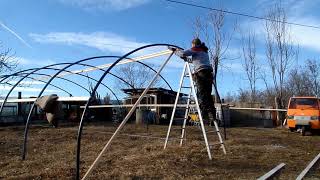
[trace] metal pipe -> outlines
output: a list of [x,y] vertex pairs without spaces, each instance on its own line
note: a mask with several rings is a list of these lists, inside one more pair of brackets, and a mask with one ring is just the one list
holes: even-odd
[[86,112],[90,104],[90,100],[93,96],[101,82],[104,78],[115,65],[119,63],[119,62],[135,52],[145,48],[157,46],[170,46],[178,49],[182,49],[180,47],[168,44],[150,44],[152,45],[147,45],[136,49],[126,54],[120,58],[111,65],[109,67],[106,71],[101,77],[99,81],[96,85],[91,94],[90,97],[85,106],[85,108],[82,114],[82,118],[81,118],[78,131],[77,144],[76,166],[76,179],[79,179],[80,177],[80,151],[81,141],[81,137],[83,126],[83,121],[85,117],[86,119]]
[[[170,50],[166,50],[164,51],[163,51],[155,53],[142,56],[133,58],[132,60],[135,61],[140,61],[152,58],[161,56],[170,54],[171,52]],[[92,71],[99,69],[103,69],[108,68],[114,63],[110,63],[108,64],[100,65],[94,68],[90,68],[79,70],[72,71],[74,72],[72,73],[77,72],[82,73]],[[118,65],[125,64],[133,62],[129,60],[124,60],[116,64]],[[64,76],[69,74],[67,73],[63,73],[65,74],[61,74],[58,76]],[[176,48],[175,46],[174,48]]]
[[[48,84],[58,89],[63,91],[69,95],[71,95],[71,96],[73,95],[69,92],[63,89],[62,88],[52,84]],[[37,81],[46,83],[46,81],[35,79],[37,78],[27,77],[29,79],[36,80]],[[22,76],[16,75],[17,76],[21,77]],[[39,75],[41,75],[40,73]]]
[[160,73],[163,69],[172,56],[173,55],[173,51],[161,67],[158,72],[154,77],[147,87],[143,92],[134,105],[126,116],[112,136],[104,147],[102,151],[100,152],[98,156],[88,170],[82,179],[86,179],[86,178],[91,172],[100,159],[103,154],[110,145],[112,140],[116,137],[117,134],[122,128],[131,116],[140,102],[144,97],[144,96],[148,91],[157,78]]
[[[90,91],[88,89],[77,83],[68,79],[61,77],[55,77],[57,78],[65,80],[70,82],[86,90],[86,91],[90,93]],[[117,96],[112,89],[105,84],[104,83],[100,83],[109,90],[113,95],[116,99],[119,105],[120,103],[121,105],[120,101]],[[74,73],[77,75],[79,75],[90,79],[97,82],[97,80],[93,78],[79,73]],[[47,69],[58,70],[60,69],[50,68],[44,68]],[[65,70],[65,72],[70,72],[72,71]],[[80,64],[84,66],[88,64]],[[38,74],[42,75],[39,73],[32,73],[34,74]],[[50,75],[46,75],[51,77],[53,76]],[[36,79],[34,80],[38,80],[40,79]],[[20,73],[23,74],[25,73]],[[45,75],[44,73],[43,75]]]
[[[43,68],[35,68],[34,70],[30,70],[32,71],[28,73],[15,83],[12,87],[8,92],[1,105],[0,110],[0,116],[2,113],[4,105],[6,102],[9,96],[15,87],[17,87],[20,83],[22,81],[27,77],[32,74],[42,69]],[[45,67],[49,67],[59,65],[64,65],[69,63],[60,63],[58,64],[45,66]],[[1,82],[5,81],[4,80],[9,78],[10,77],[12,76],[8,76],[6,77],[0,81]],[[11,74],[14,75],[19,73],[13,73],[15,74]]]
[[[42,95],[46,88],[52,80],[56,78],[60,73],[64,71],[68,68],[74,65],[76,65],[82,62],[94,59],[103,58],[110,58],[115,56],[95,56],[97,57],[92,57],[80,60],[73,63],[68,63],[68,65],[67,65],[62,68],[51,77],[42,89],[37,97],[38,99]],[[22,159],[24,160],[25,158],[27,142],[27,136],[29,128],[29,122],[33,111],[35,107],[35,103],[34,101],[31,107],[27,118],[24,134],[24,139],[22,155]],[[23,79],[19,81],[19,83],[25,78],[25,76]],[[29,76],[32,73],[28,73]],[[38,70],[34,70],[35,72]],[[45,67],[47,67],[46,65]],[[92,94],[91,95],[92,97]]]
[[[96,56],[98,57],[94,57],[83,59],[65,66],[65,67],[59,70],[56,74],[52,76],[45,86],[43,88],[39,94],[37,98],[39,98],[42,94],[50,82],[62,72],[66,70],[68,68],[74,65],[84,65],[80,63],[82,62],[99,58],[110,58],[119,57],[117,56]],[[22,159],[25,159],[26,149],[27,142],[27,138],[29,123],[33,109],[35,108],[35,103],[33,103],[29,112],[28,118],[27,118],[25,130],[24,135],[23,151],[22,155]],[[93,95],[96,91],[97,87],[92,93],[90,98],[88,99],[92,99]],[[111,69],[111,67],[109,67],[109,71],[105,72],[104,75],[105,76],[108,74]],[[100,79],[100,81],[96,84],[101,84],[102,79]],[[117,63],[124,58],[121,59],[121,57],[116,61],[118,61]],[[32,72],[27,74],[27,76],[34,72],[32,70]],[[17,82],[20,83],[25,77],[21,80]],[[116,64],[114,63],[112,67]],[[36,71],[39,69],[35,70]],[[44,68],[46,68],[45,66]],[[5,101],[4,102],[5,104]]]

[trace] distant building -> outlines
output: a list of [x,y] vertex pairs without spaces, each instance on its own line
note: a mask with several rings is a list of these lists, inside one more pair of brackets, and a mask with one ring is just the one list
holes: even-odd
[[[173,107],[161,107],[151,106],[153,104],[156,105],[156,104],[161,105],[172,105],[174,104],[177,92],[175,91],[162,88],[150,88],[144,98],[140,103],[141,104],[146,104],[151,105],[147,107],[141,107],[137,108],[139,112],[139,110],[144,110],[152,112],[145,115],[150,117],[154,117],[150,119],[156,124],[167,124],[169,121],[172,113]],[[124,104],[126,105],[130,104],[134,104],[141,95],[145,88],[139,88],[135,89],[122,89],[124,93],[128,94],[129,96],[124,99]],[[185,96],[185,94],[180,94],[180,96]],[[181,98],[182,100],[183,102],[183,98]],[[179,112],[176,113],[179,114]]]
[[[24,124],[28,116],[31,107],[37,97],[24,98],[14,97],[16,98],[11,98],[6,102],[4,106],[3,111],[0,117],[0,125],[20,124]],[[59,101],[61,102],[62,106],[62,115],[63,119],[59,120],[59,123],[79,122],[83,111],[83,108],[87,101],[88,97],[59,97]],[[88,121],[93,121],[91,120],[100,121],[112,121],[112,108],[100,108],[98,109],[92,109]],[[47,121],[45,113],[40,109],[36,105],[31,116],[32,122],[46,123]]]

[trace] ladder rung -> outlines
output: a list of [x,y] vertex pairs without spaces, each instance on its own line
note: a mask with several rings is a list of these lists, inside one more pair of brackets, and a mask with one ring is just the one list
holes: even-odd
[[180,120],[189,119],[187,118],[183,118],[185,117],[181,118],[174,118],[174,120]]
[[206,133],[212,133],[221,132],[218,130],[219,131],[214,130],[209,130],[211,131],[206,131]]
[[179,128],[171,128],[171,130],[182,130],[186,128],[181,127]]
[[191,86],[183,86],[180,88],[191,88]]
[[190,109],[190,107],[182,107],[184,106],[180,107],[178,106],[175,108],[184,109]]
[[219,143],[209,144],[209,146],[222,145],[225,143],[223,142],[220,143],[219,141]]
[[180,138],[182,137],[179,138],[172,137],[168,138],[168,141],[177,140],[182,140],[180,139],[187,140],[186,138]]
[[195,99],[193,97],[187,98],[189,97],[185,98],[188,100],[188,99],[193,102],[195,102]]

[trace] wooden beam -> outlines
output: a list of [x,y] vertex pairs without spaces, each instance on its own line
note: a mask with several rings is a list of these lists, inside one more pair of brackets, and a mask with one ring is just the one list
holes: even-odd
[[275,109],[261,108],[242,108],[234,107],[230,107],[230,109],[241,110],[250,110],[265,111],[281,111],[285,112],[288,110],[284,109]]
[[[84,97],[78,96],[80,97],[59,97],[58,100],[59,101],[65,102],[70,101],[74,101],[83,102],[87,101],[89,97]],[[32,102],[36,101],[37,98],[25,98],[21,99],[8,99],[7,102],[10,103],[28,102]],[[5,101],[1,100],[0,99],[0,103],[2,103]]]
[[[288,111],[285,109],[274,109],[256,108],[242,108],[230,107],[230,109],[242,110],[246,110],[263,111]],[[122,105],[93,105],[88,107],[91,108],[101,108],[118,107],[131,107],[134,105],[130,104],[124,104]],[[175,105],[173,104],[141,104],[137,106],[144,107],[172,107]],[[181,107],[186,107],[186,104],[179,104],[176,106]],[[195,108],[195,105],[189,105],[192,107],[194,106]],[[82,106],[81,108],[83,108]]]
[[264,180],[271,179],[277,176],[279,176],[280,173],[283,168],[284,168],[285,164],[283,163],[280,164],[274,168],[264,175],[257,179],[260,180]]
[[[165,55],[168,55],[172,53],[172,51],[170,50],[166,50],[159,52],[145,55],[130,59],[125,59],[119,62],[117,65],[120,65],[130,63],[137,61],[140,61],[157,57]],[[62,73],[56,77],[60,77],[72,74],[88,72],[97,70],[102,69],[104,69],[111,66],[114,63],[110,63],[108,64],[100,65],[93,68],[88,68],[80,70],[76,70],[69,72]]]
[[318,161],[319,163],[320,156],[320,152],[308,165],[299,175],[296,179],[297,180],[302,180],[305,176],[310,170],[311,168],[315,166],[315,163],[316,165]]

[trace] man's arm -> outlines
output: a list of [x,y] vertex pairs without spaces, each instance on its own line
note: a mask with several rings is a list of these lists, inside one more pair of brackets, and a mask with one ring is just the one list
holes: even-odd
[[186,58],[188,56],[192,56],[193,55],[193,51],[189,49],[184,51],[179,50],[174,53],[182,58]]
[[183,51],[181,50],[179,50],[175,52],[175,54],[185,61],[191,63],[192,63],[192,58],[191,58],[187,56],[192,56],[193,52],[191,50],[187,50]]

